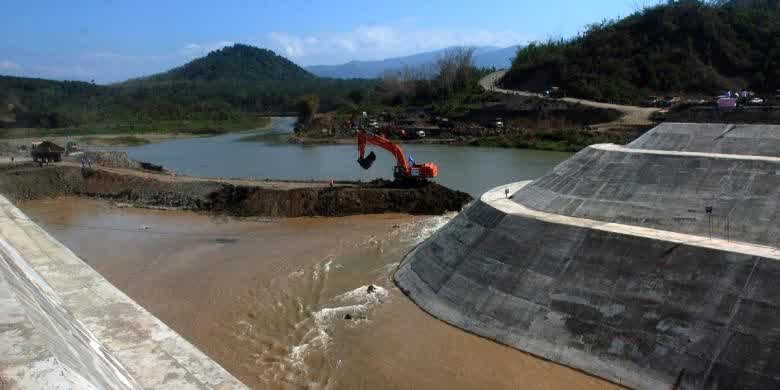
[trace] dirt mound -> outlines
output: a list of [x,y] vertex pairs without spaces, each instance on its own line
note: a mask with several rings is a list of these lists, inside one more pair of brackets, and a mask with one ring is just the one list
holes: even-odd
[[126,152],[106,151],[85,151],[84,153],[73,158],[78,159],[85,158],[92,160],[95,164],[106,167],[119,168],[124,168],[137,169],[141,168],[140,163],[130,158]]
[[102,198],[143,207],[190,210],[245,217],[252,216],[289,217],[312,216],[339,216],[393,212],[436,215],[451,211],[458,211],[471,200],[470,196],[462,192],[451,190],[435,183],[420,183],[412,185],[384,181],[332,187],[326,186],[316,186],[285,189],[264,187],[260,181],[257,186],[245,185],[236,185],[204,180],[182,181],[160,180],[153,175],[148,177],[118,173],[106,170],[84,170],[71,166],[56,166],[40,168],[30,165],[0,171],[0,192],[15,201],[71,195]]

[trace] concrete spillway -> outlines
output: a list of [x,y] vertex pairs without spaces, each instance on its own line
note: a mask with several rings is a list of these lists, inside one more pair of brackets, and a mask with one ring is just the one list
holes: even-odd
[[[780,225],[770,222],[778,220],[780,196],[780,158],[755,156],[747,157],[730,154],[714,154],[631,149],[610,145],[596,145],[586,149],[557,167],[551,173],[540,178],[516,193],[512,198],[518,203],[531,208],[551,213],[702,235],[776,246],[780,245]],[[707,207],[713,207],[708,214]]]
[[[712,137],[714,126],[669,125],[654,129],[627,148],[606,145],[588,148],[534,183],[517,183],[490,191],[406,257],[395,277],[397,284],[425,311],[460,328],[566,365],[634,388],[780,388],[780,312],[776,280],[780,274],[780,255],[777,251],[777,158],[735,154],[742,150],[733,143],[727,151],[717,144],[722,138]],[[703,226],[705,201],[711,201],[716,209],[729,209],[734,236],[710,236]],[[743,127],[744,133],[759,134],[750,143],[780,135],[780,126]],[[743,149],[753,154],[760,149],[748,142]],[[670,150],[641,148],[681,144]],[[679,212],[685,219],[675,223]]]
[[780,133],[777,125],[721,124],[705,124],[663,123],[627,146],[637,149],[679,151],[761,156],[780,157]]
[[244,385],[175,332],[116,288],[69,250],[50,236],[0,195],[0,389],[208,389],[244,389]]

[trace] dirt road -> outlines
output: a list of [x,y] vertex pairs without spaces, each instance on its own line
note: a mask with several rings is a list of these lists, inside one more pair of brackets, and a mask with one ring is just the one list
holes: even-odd
[[[186,176],[169,173],[159,173],[132,169],[107,167],[94,165],[92,169],[118,174],[153,179],[158,181],[167,182],[192,183],[193,182],[216,182],[240,186],[248,186],[269,189],[286,190],[302,188],[318,188],[331,186],[329,181],[296,181],[274,180],[231,179],[219,178],[210,178]],[[79,163],[69,161],[65,161],[57,164],[61,165],[75,167],[80,167]],[[356,184],[334,182],[333,187],[354,187]]]
[[[615,104],[599,102],[573,98],[563,98],[562,100],[570,103],[579,104],[596,108],[613,109],[622,112],[623,116],[618,120],[614,122],[605,123],[596,125],[597,127],[616,126],[634,126],[651,125],[654,123],[651,119],[652,114],[660,110],[659,109]],[[479,82],[483,89],[488,91],[506,94],[542,98],[541,94],[524,91],[503,89],[497,86],[498,81],[506,74],[507,70],[502,70],[491,73],[483,78]]]

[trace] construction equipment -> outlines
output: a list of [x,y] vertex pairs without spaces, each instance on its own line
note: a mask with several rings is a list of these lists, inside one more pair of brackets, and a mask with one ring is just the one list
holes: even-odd
[[358,151],[359,155],[358,162],[363,169],[369,169],[377,158],[373,151],[366,155],[365,153],[366,145],[371,144],[377,146],[386,150],[393,154],[396,159],[396,165],[394,169],[394,178],[400,180],[435,178],[438,174],[438,167],[432,162],[417,164],[412,160],[408,161],[402,149],[383,136],[361,129],[358,134]]
[[54,162],[58,162],[62,160],[62,155],[65,151],[65,149],[49,141],[43,141],[41,142],[32,142],[31,147],[31,156],[35,162],[45,163]]

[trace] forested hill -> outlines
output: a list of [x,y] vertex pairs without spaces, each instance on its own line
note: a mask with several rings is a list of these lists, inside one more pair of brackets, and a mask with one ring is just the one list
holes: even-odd
[[776,10],[780,9],[780,0],[728,0],[720,2],[721,4],[733,6],[744,7],[748,7],[756,9],[761,9]]
[[328,110],[354,101],[350,96],[364,95],[378,84],[377,80],[339,80],[316,77],[293,63],[269,50],[243,45],[235,45],[211,53],[204,57],[167,72],[112,85],[95,85],[82,82],[45,80],[19,77],[0,76],[0,128],[65,128],[118,126],[123,127],[168,130],[199,128],[211,129],[250,126],[252,121],[264,115],[295,112],[297,100],[312,93],[319,96],[322,110]]
[[780,13],[777,0],[738,0],[717,4],[688,0],[672,2],[646,9],[623,19],[589,26],[584,33],[570,40],[536,43],[520,50],[503,82],[504,86],[520,89],[542,89],[555,85],[564,88],[570,95],[604,101],[637,102],[644,96],[653,94],[692,93],[711,94],[730,89],[748,88],[758,91],[773,91],[780,87]]
[[311,80],[315,76],[294,63],[270,50],[241,44],[237,44],[211,52],[206,56],[192,61],[180,67],[175,68],[169,71],[146,78],[145,80],[168,81],[222,81],[226,80],[247,81],[294,81]]

